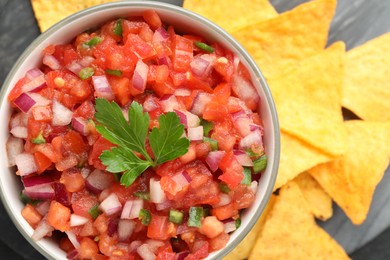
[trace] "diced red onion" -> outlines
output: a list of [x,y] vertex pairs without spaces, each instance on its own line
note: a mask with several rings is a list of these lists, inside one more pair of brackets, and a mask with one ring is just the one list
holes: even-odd
[[109,83],[106,76],[104,75],[100,75],[102,76],[92,76],[92,82],[94,86],[94,88],[98,97],[104,98],[108,100],[112,100],[116,97],[115,96]]
[[146,64],[140,59],[138,61],[134,72],[132,81],[133,87],[141,92],[143,92],[145,89],[147,81],[147,77],[149,69],[148,65]]
[[221,151],[220,150],[216,151],[211,151],[207,156],[205,160],[209,167],[211,171],[215,172],[218,168],[219,163],[225,154],[225,151]]
[[77,75],[79,75],[79,73],[83,68],[83,67],[79,62],[75,60],[76,61],[72,61],[70,64],[66,65],[66,68],[72,72]]
[[71,123],[73,112],[56,100],[53,100],[53,105],[52,109],[53,111],[53,115],[52,124],[55,126],[65,126]]
[[261,133],[263,133],[263,127],[259,125],[253,123],[249,125],[250,129],[250,131],[253,131],[260,130]]
[[180,110],[174,109],[174,112],[178,115],[180,119],[180,123],[184,125],[185,129],[186,128],[188,127],[187,122],[187,118],[186,114],[182,111]]
[[78,161],[75,155],[69,155],[69,156],[61,160],[55,164],[56,169],[59,171],[63,171],[67,169],[71,168],[77,165],[78,163]]
[[155,42],[163,42],[169,39],[169,35],[168,32],[162,27],[158,27],[160,28],[156,29],[153,35],[153,37],[152,41]]
[[170,58],[166,56],[167,57],[163,57],[159,58],[157,63],[159,64],[157,65],[168,65],[166,66],[171,67],[172,63],[171,59]]
[[150,112],[155,110],[159,108],[160,107],[159,104],[156,99],[152,96],[147,96],[143,104],[143,108],[145,112]]
[[100,193],[98,200],[99,199],[100,202],[104,201],[111,193],[111,190],[108,188],[104,190]]
[[219,196],[219,202],[216,204],[212,206],[215,207],[219,207],[227,205],[232,201],[231,197],[227,194],[223,193],[220,193]]
[[155,203],[161,203],[165,201],[166,199],[165,193],[164,192],[161,187],[160,181],[158,181],[151,177],[149,185],[150,187],[150,202]]
[[26,188],[44,184],[51,184],[58,180],[58,174],[54,174],[50,173],[46,174],[45,172],[45,174],[30,176],[23,177],[21,178],[22,182]]
[[183,188],[188,185],[191,181],[192,179],[185,170],[183,172],[176,174],[172,177],[172,179],[179,187]]
[[204,110],[206,106],[210,101],[212,97],[210,94],[202,92],[200,92],[195,98],[192,105],[191,112],[196,115],[201,116],[202,116]]
[[22,86],[22,92],[26,93],[29,92],[36,92],[42,89],[46,86],[46,82],[44,74],[43,74],[33,78],[28,82]]
[[188,251],[183,251],[176,254],[176,260],[183,260],[191,253]]
[[6,146],[8,161],[8,166],[13,166],[16,164],[15,159],[17,155],[21,154],[24,150],[24,143],[22,139],[14,137],[15,136],[9,136],[7,140]]
[[14,136],[18,138],[27,138],[28,134],[27,127],[21,126],[15,126],[17,127],[13,127],[10,131],[10,133]]
[[256,105],[254,105],[259,103],[260,98],[256,90],[252,84],[248,81],[243,78],[239,75],[235,74],[233,78],[232,90],[236,96],[245,102],[247,106],[251,109],[256,109]]
[[28,113],[33,106],[34,106],[36,102],[30,95],[26,93],[22,93],[21,95],[14,100],[14,104],[22,111],[25,113]]
[[118,223],[118,236],[120,241],[122,241],[126,240],[132,236],[130,235],[132,235],[136,225],[136,222],[126,219],[120,219]]
[[240,148],[245,149],[251,148],[252,145],[255,145],[259,147],[263,147],[261,146],[263,145],[261,132],[258,130],[257,130],[249,133],[248,135],[241,139],[241,140],[239,144]]
[[235,128],[240,134],[241,136],[245,136],[249,134],[251,131],[250,126],[253,122],[253,120],[245,113],[246,112],[242,110],[238,112],[237,112],[232,115]]
[[146,242],[148,245],[150,250],[155,254],[157,253],[158,248],[163,247],[165,243],[161,241],[152,239],[148,239]]
[[75,234],[76,233],[74,233],[71,231],[65,231],[65,232],[67,235],[69,239],[72,244],[76,249],[80,248],[80,244]]
[[79,215],[73,214],[71,214],[70,221],[70,225],[71,227],[83,225],[89,221],[89,219]]
[[71,250],[71,251],[67,253],[67,259],[71,260],[76,259],[80,258],[79,257],[79,253],[77,249],[75,249]]
[[249,155],[248,154],[241,150],[234,150],[233,152],[235,156],[235,157],[239,163],[243,166],[251,167],[253,166],[253,162]]
[[81,170],[81,174],[85,180],[87,177],[88,177],[91,172],[91,170],[87,168],[82,168]]
[[90,66],[93,61],[94,63],[95,58],[94,58],[91,56],[85,56],[78,62],[84,67],[88,67]]
[[38,205],[34,208],[43,216],[44,216],[48,213],[50,206],[50,202],[52,201],[48,200],[44,200],[46,201],[43,201],[37,204]]
[[175,96],[186,97],[191,95],[191,91],[189,89],[185,88],[177,88],[174,93]]
[[54,231],[54,228],[48,224],[45,218],[44,219],[43,218],[35,229],[32,235],[32,239],[35,241],[37,241],[41,239],[46,236],[51,236],[52,231]]
[[134,240],[136,241],[132,241],[129,246],[129,251],[132,252],[136,252],[137,248],[142,245],[142,242],[138,240]]
[[203,55],[198,55],[194,57],[194,58],[190,64],[192,72],[196,75],[203,78],[207,76],[211,70],[213,66],[216,59],[216,58],[215,54],[201,54]]
[[28,153],[21,153],[16,156],[15,157],[15,163],[18,169],[18,175],[23,176],[25,176],[33,173],[37,171],[38,169],[33,155]]
[[27,122],[28,122],[29,115],[26,114],[22,112],[20,112],[11,117],[10,123],[10,127],[12,128],[16,126],[27,126]]
[[59,70],[61,67],[61,65],[59,61],[52,55],[44,55],[42,63],[46,65],[53,70]]
[[180,117],[180,122],[187,128],[192,128],[196,127],[200,125],[200,118],[196,115],[192,113],[185,110],[175,109],[174,108],[174,112]]
[[113,236],[118,230],[118,226],[119,220],[118,218],[111,218],[109,221],[108,225],[107,232],[109,236]]
[[235,55],[233,59],[233,61],[235,72],[237,70],[239,65],[240,61],[239,57],[238,57]]
[[155,260],[156,257],[154,253],[152,252],[147,244],[143,244],[137,248],[137,252],[141,257],[144,260]]
[[166,200],[161,203],[157,203],[155,204],[156,208],[156,210],[160,211],[168,209],[172,207],[172,203],[168,200]]
[[101,171],[101,170],[96,169],[90,173],[86,180],[86,188],[92,192],[96,194],[97,194],[108,188],[108,187],[112,185],[114,180],[112,175],[109,173]]
[[54,189],[54,199],[58,202],[66,206],[71,206],[71,196],[70,192],[68,192],[64,184],[63,184],[59,182],[56,182],[52,184],[52,185]]
[[122,207],[122,206],[116,194],[113,193],[107,197],[104,201],[102,201],[99,207],[107,216],[112,215],[120,211]]
[[33,68],[26,72],[26,76],[30,81],[40,76],[44,75],[44,74],[41,70],[37,68]]
[[41,95],[37,93],[29,93],[30,97],[33,98],[36,103],[34,106],[34,107],[37,106],[45,106],[51,104],[51,101],[48,99],[47,99]]
[[258,182],[256,181],[252,181],[249,187],[250,190],[255,194],[256,194],[258,185]]
[[236,229],[236,224],[234,220],[230,220],[229,222],[224,223],[224,232],[228,234],[236,230],[237,228]]
[[188,139],[192,141],[198,141],[203,140],[203,126],[196,126],[198,127],[188,128]]
[[162,97],[161,97],[159,101],[161,107],[164,112],[171,112],[175,110],[173,109],[181,109],[181,105],[180,104],[174,95],[166,95]]
[[73,117],[71,123],[72,121],[72,126],[74,130],[75,130],[81,134],[85,136],[87,136],[89,132],[87,126],[87,120],[81,117]]
[[41,184],[43,185],[38,185],[30,187],[28,187],[23,190],[23,194],[24,194],[30,198],[33,199],[37,199],[48,200],[54,198],[55,194],[54,190],[51,184]]
[[139,213],[143,207],[143,200],[139,199],[135,200],[127,200],[123,208],[121,216],[121,219],[136,219],[139,217]]

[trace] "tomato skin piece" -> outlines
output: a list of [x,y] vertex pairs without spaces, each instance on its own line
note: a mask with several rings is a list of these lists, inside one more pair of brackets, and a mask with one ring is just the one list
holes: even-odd
[[37,173],[40,174],[42,173],[52,165],[52,161],[42,153],[38,151],[34,153],[34,155],[35,161],[38,167],[38,169]]
[[161,216],[152,214],[152,218],[147,231],[147,236],[152,239],[164,240],[168,239],[176,234],[176,229],[173,223],[169,222],[167,216]]
[[155,10],[145,10],[142,15],[146,22],[147,22],[151,29],[155,30],[162,26],[162,24],[161,20],[159,16]]

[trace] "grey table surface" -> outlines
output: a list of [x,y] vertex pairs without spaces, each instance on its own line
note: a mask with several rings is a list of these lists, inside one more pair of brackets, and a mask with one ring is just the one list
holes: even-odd
[[[388,168],[382,180],[376,190],[367,220],[361,226],[354,226],[340,209],[334,204],[334,215],[330,221],[319,224],[343,246],[353,259],[390,259],[390,168]],[[332,24],[329,37],[329,43],[341,40],[345,42],[348,50],[384,33],[390,32],[390,0],[339,0],[335,17]],[[24,49],[40,34],[31,7],[30,0],[0,0],[0,86],[12,66]],[[0,259],[44,259],[41,255],[21,236],[6,213],[2,204],[0,202]],[[286,11],[307,0],[271,0],[271,2],[279,12]],[[182,0],[165,0],[164,2],[181,5]]]

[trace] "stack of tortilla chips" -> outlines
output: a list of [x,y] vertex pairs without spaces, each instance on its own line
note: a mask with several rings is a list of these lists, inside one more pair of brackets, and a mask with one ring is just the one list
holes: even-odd
[[[369,210],[374,191],[389,164],[390,148],[390,34],[384,35],[346,52],[344,42],[337,42],[326,48],[329,28],[337,6],[337,0],[313,0],[284,13],[278,14],[268,0],[184,0],[184,7],[208,18],[221,26],[235,37],[248,51],[258,64],[269,84],[277,107],[281,129],[281,161],[273,196],[263,214],[247,237],[224,259],[349,259],[342,247],[316,224],[315,218],[325,221],[332,217],[332,201],[336,202],[355,225],[363,223]],[[35,13],[43,31],[62,17],[86,7],[108,1],[101,0],[89,1],[74,0],[60,3],[69,7],[69,13],[64,12],[66,6],[59,6],[60,1],[32,0]],[[354,112],[361,120],[343,120],[342,107]],[[58,11],[48,17],[47,9]]]

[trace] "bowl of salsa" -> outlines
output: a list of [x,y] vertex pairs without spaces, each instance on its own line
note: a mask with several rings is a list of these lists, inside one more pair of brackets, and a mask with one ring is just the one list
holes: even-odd
[[2,174],[0,178],[1,197],[10,217],[24,237],[41,253],[49,259],[106,259],[113,257],[124,259],[220,259],[236,246],[247,234],[263,211],[273,189],[279,161],[279,129],[276,111],[271,94],[259,69],[249,55],[230,35],[208,20],[187,10],[164,3],[131,1],[105,4],[87,9],[64,19],[37,38],[20,57],[3,84],[1,95],[1,116],[4,121],[0,138]]

